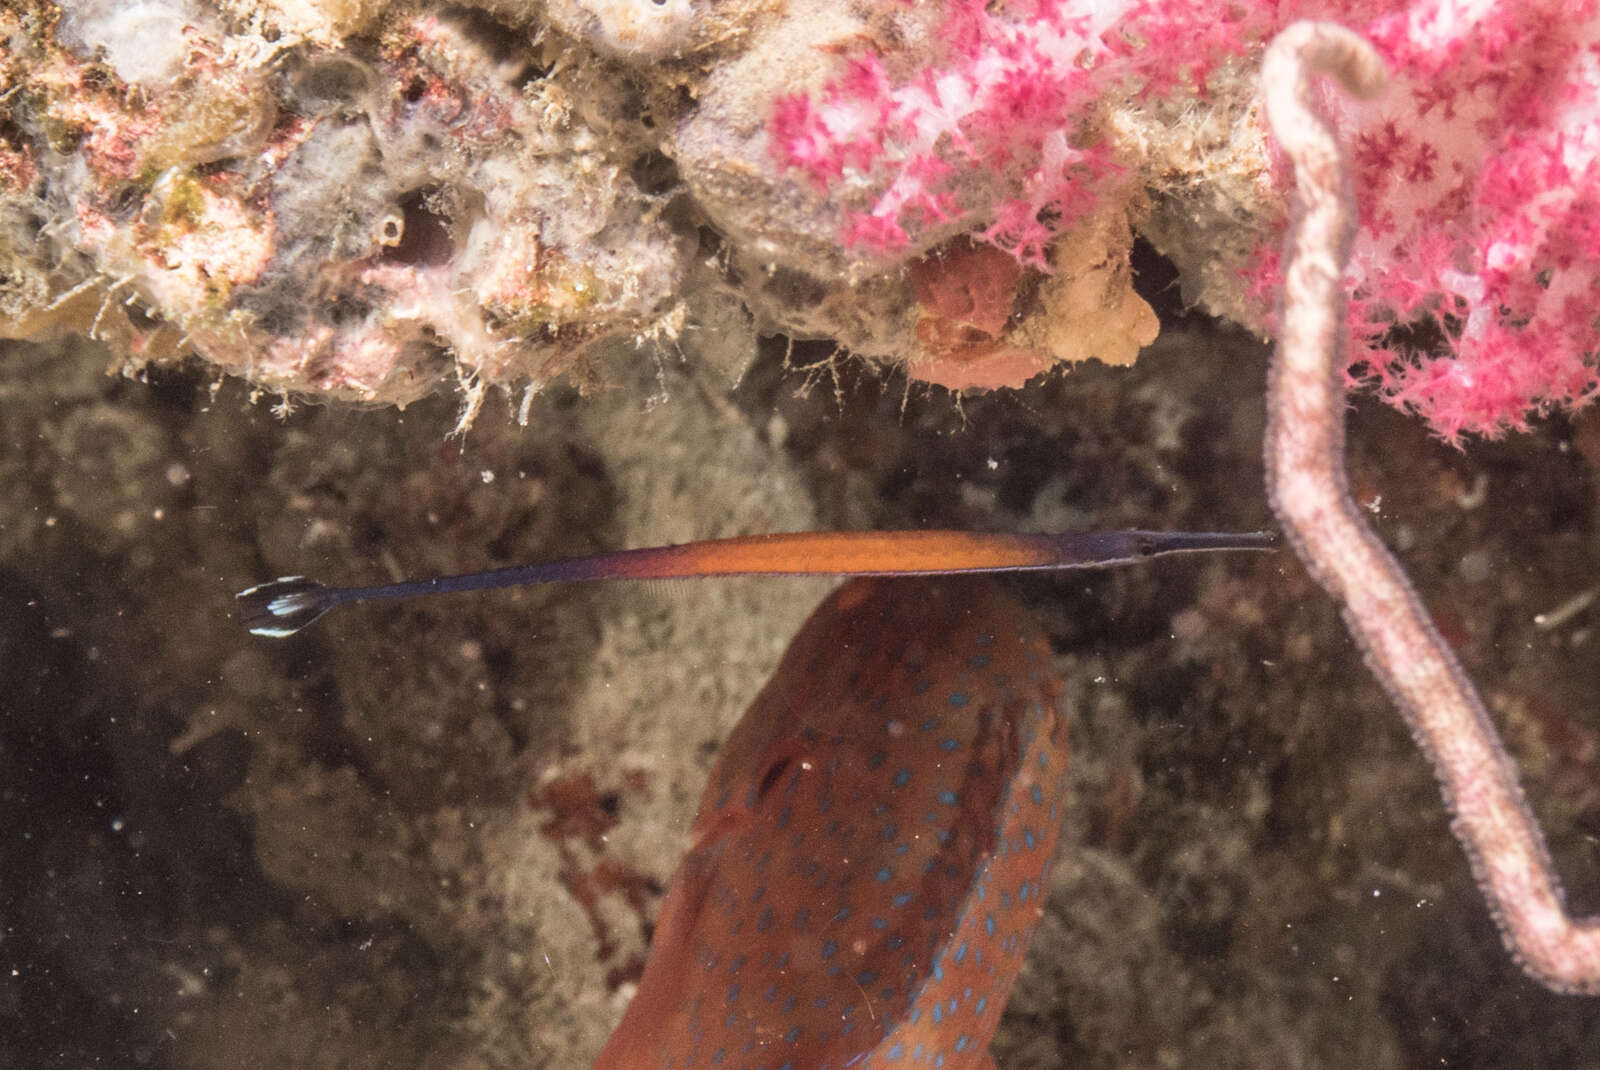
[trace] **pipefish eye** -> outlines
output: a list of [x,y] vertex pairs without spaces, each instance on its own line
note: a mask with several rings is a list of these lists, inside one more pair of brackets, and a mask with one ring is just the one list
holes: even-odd
[[1154,539],[1148,536],[1140,536],[1135,539],[1134,546],[1134,555],[1139,558],[1150,558],[1156,556],[1159,551],[1158,545]]

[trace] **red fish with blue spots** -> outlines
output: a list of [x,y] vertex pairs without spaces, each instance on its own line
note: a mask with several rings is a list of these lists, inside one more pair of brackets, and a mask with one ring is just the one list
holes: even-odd
[[1043,905],[1043,877],[1057,839],[1067,750],[1048,648],[1025,610],[987,579],[952,577],[935,581],[855,580],[826,600],[797,635],[774,676],[728,739],[705,789],[689,852],[662,907],[652,952],[637,994],[594,1070],[829,1070],[887,1067],[993,1070],[987,1049]]

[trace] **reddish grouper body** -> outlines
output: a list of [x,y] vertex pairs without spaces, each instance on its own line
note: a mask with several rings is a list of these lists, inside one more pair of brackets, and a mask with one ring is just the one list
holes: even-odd
[[815,1070],[923,1066],[952,1070],[993,1070],[987,1048],[1043,907],[1043,877],[1057,838],[1067,753],[1059,683],[1050,672],[1048,647],[1026,611],[993,582],[972,576],[931,580],[855,579],[826,600],[798,633],[777,670],[726,742],[701,800],[690,852],[680,867],[659,916],[652,953],[636,995],[594,1070]]

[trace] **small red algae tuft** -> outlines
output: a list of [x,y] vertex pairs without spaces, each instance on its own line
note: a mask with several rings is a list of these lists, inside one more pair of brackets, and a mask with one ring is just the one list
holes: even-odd
[[581,770],[560,774],[529,792],[529,803],[550,816],[538,827],[541,834],[558,849],[561,863],[557,878],[587,918],[596,943],[596,959],[604,966],[607,983],[612,990],[643,975],[644,957],[636,952],[619,957],[622,945],[601,902],[609,897],[620,895],[643,932],[647,931],[654,906],[664,890],[652,875],[606,855],[607,836],[617,825],[623,796],[643,794],[648,785],[643,770],[625,770],[620,777],[621,789],[603,789],[592,772]]

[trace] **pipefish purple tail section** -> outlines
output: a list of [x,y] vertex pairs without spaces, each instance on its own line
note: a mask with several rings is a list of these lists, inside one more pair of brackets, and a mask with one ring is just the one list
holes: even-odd
[[1042,908],[1042,878],[1057,839],[1067,753],[1059,683],[1049,672],[1049,651],[1027,612],[992,582],[972,576],[923,581],[854,580],[825,601],[800,630],[777,670],[725,743],[701,800],[692,842],[663,905],[641,986],[593,1070],[810,1070],[914,1066],[961,1070],[993,1069],[987,1049]]
[[946,531],[806,532],[746,536],[629,550],[444,577],[373,586],[336,588],[296,575],[248,588],[237,596],[244,624],[254,634],[276,637],[292,635],[335,606],[349,603],[545,583],[606,579],[663,579],[726,575],[917,575],[1046,570],[1112,566],[1175,553],[1273,548],[1277,538],[1272,534],[1132,531],[1019,534]]

